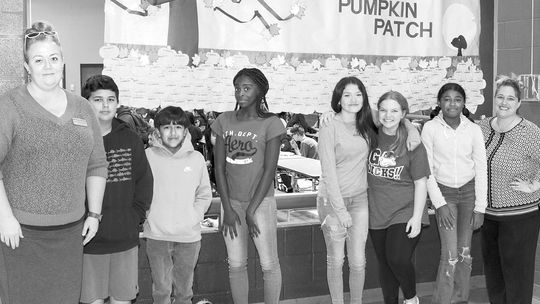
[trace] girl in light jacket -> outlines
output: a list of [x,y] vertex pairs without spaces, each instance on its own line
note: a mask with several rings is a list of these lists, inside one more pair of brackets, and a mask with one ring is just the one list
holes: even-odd
[[432,174],[428,180],[428,192],[431,200],[436,209],[436,215],[441,242],[441,252],[436,285],[432,303],[448,304],[458,302],[467,302],[469,295],[469,285],[472,261],[471,252],[471,240],[473,230],[478,229],[482,224],[487,202],[487,171],[486,152],[481,128],[467,118],[469,113],[465,107],[466,96],[464,89],[457,83],[447,83],[441,87],[438,93],[438,105],[432,114],[433,119],[424,125],[422,133],[422,139],[427,151],[430,167]]

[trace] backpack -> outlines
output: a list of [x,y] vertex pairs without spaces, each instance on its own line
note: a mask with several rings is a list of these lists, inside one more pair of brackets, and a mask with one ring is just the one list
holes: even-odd
[[153,131],[153,127],[138,113],[132,108],[127,111],[118,111],[117,118],[127,123],[127,125],[141,137],[146,148],[148,146],[149,136]]

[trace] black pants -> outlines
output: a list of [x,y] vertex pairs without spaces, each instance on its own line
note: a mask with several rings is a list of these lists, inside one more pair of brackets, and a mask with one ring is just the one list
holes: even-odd
[[405,231],[406,227],[406,223],[393,225],[385,229],[376,230],[370,229],[369,232],[378,259],[379,273],[379,279],[383,294],[385,304],[397,304],[399,299],[399,288],[400,286],[406,299],[413,298],[416,294],[416,289],[415,270],[412,261],[413,254],[420,237],[420,234],[416,237],[412,239],[408,238]]
[[535,257],[540,225],[540,212],[535,212],[534,216],[506,221],[495,221],[485,218],[482,230],[482,252],[484,261],[486,285],[491,304],[530,304],[532,301],[535,265]]

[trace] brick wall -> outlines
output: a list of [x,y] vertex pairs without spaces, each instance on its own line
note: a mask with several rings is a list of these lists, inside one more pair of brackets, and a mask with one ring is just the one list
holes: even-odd
[[[23,82],[23,66],[22,43],[21,34],[25,27],[25,0],[0,0],[0,54],[3,54],[0,57],[0,96],[8,90],[22,84]],[[2,303],[0,298],[0,304]]]
[[[527,74],[531,73],[536,74],[540,74],[540,3],[536,0],[498,0],[497,6],[496,37],[496,70],[495,75],[499,74],[503,74],[507,75],[512,72],[516,74]],[[528,119],[540,125],[540,104],[534,102],[530,103],[524,102],[521,106],[523,115]],[[535,272],[534,298],[540,298],[540,241],[538,241],[537,246]]]
[[10,89],[23,83],[23,65],[22,42],[22,36],[21,34],[25,27],[25,0],[2,0],[0,3],[0,54],[3,54],[0,57],[0,95]]

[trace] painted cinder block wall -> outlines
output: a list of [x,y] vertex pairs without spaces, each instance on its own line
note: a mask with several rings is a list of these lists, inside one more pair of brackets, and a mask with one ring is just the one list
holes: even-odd
[[3,54],[0,57],[0,96],[10,89],[20,85],[24,82],[22,47],[22,41],[21,34],[25,27],[25,0],[0,0],[0,54]]
[[[24,79],[23,56],[21,51],[22,47],[22,41],[21,34],[25,27],[26,18],[25,17],[26,9],[25,0],[0,0],[0,54],[2,54],[0,57],[0,96],[9,90],[24,83]],[[2,303],[0,298],[0,304]]]
[[[507,75],[512,72],[516,74],[540,74],[540,1],[536,0],[499,0],[496,6],[495,43],[495,75],[499,74],[503,74]],[[534,102],[523,102],[521,112],[526,118],[539,124],[540,120],[540,103]],[[540,299],[540,241],[538,241],[536,255],[534,297]]]
[[496,56],[495,69],[498,74],[508,74],[511,72],[518,74],[540,74],[540,2],[537,0],[498,0],[497,11],[497,21],[495,34]]

